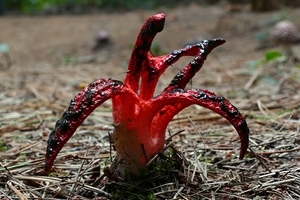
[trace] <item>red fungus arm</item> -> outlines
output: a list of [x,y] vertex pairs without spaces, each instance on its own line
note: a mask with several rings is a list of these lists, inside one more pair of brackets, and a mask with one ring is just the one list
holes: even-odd
[[165,93],[153,99],[152,103],[152,107],[157,108],[162,108],[155,116],[152,122],[152,128],[151,133],[156,134],[164,134],[162,135],[153,135],[152,138],[163,138],[159,140],[164,140],[164,136],[165,131],[168,124],[173,118],[173,117],[183,109],[193,104],[195,104],[209,109],[227,119],[231,123],[238,133],[241,141],[240,158],[241,160],[247,152],[249,141],[249,129],[245,120],[236,107],[223,97],[217,95],[209,91],[205,90],[196,89],[186,90],[179,89],[171,92]]
[[225,43],[225,39],[217,38],[219,39],[209,40],[204,40],[200,43],[198,44],[201,50],[199,54],[195,57],[193,61],[192,61],[183,69],[175,76],[169,85],[164,91],[164,92],[179,88],[184,89],[188,83],[194,76],[202,67],[204,62],[211,51],[218,46],[219,46]]
[[51,170],[51,168],[56,157],[64,145],[74,133],[76,130],[82,123],[90,114],[92,112],[105,101],[115,96],[122,94],[132,94],[132,99],[135,99],[135,94],[125,85],[122,82],[110,79],[100,79],[90,84],[84,89],[73,99],[72,99],[68,108],[63,114],[61,118],[56,123],[54,130],[50,134],[47,144],[46,161],[45,170],[47,171]]
[[146,21],[142,27],[140,31],[133,49],[129,63],[128,68],[128,72],[125,79],[125,84],[129,86],[133,91],[137,93],[139,85],[139,82],[143,68],[148,66],[148,53],[150,50],[152,42],[157,33],[163,30],[164,26],[165,19],[165,15],[162,13],[149,17]]
[[[148,55],[149,62],[147,63],[149,64],[147,68],[143,71],[142,76],[142,80],[140,90],[140,97],[144,100],[148,100],[152,98],[159,78],[160,78],[161,74],[167,69],[167,67],[173,64],[181,58],[181,57],[186,56],[195,56],[200,55],[200,56],[202,60],[203,59],[202,63],[204,61],[207,55],[212,49],[208,48],[208,46],[203,44],[207,42],[206,40],[194,45],[190,45],[182,49],[176,50],[166,55],[162,56],[154,56]],[[205,56],[201,57],[203,54]]]

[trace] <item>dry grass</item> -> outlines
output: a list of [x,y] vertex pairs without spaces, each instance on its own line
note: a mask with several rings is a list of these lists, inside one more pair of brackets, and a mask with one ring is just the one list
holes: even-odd
[[[300,155],[299,140],[300,128],[299,89],[299,69],[293,61],[285,63],[261,66],[258,72],[250,73],[246,76],[240,76],[248,79],[251,83],[245,84],[244,92],[230,93],[231,89],[226,87],[222,88],[224,92],[231,96],[232,101],[246,117],[251,131],[249,153],[244,160],[238,160],[239,138],[231,126],[217,115],[199,107],[194,107],[184,110],[170,123],[168,144],[166,149],[165,158],[158,156],[154,162],[169,164],[166,169],[154,167],[142,181],[136,182],[109,181],[109,172],[104,173],[105,166],[109,166],[114,156],[108,141],[108,133],[112,131],[109,108],[109,102],[93,113],[67,144],[57,158],[54,171],[48,175],[43,172],[46,141],[49,133],[74,92],[74,88],[64,83],[75,79],[63,79],[64,74],[75,70],[80,74],[80,68],[74,67],[63,67],[57,69],[55,75],[51,76],[52,68],[46,65],[37,80],[32,77],[40,73],[40,68],[34,68],[30,71],[14,68],[1,71],[3,83],[2,88],[11,88],[0,93],[1,150],[0,155],[1,160],[0,175],[0,196],[4,199],[135,199],[293,199],[300,199],[300,168],[299,163]],[[19,89],[22,82],[10,81],[15,73],[32,80]],[[275,85],[268,85],[263,79],[268,76],[275,80]],[[46,80],[43,75],[50,77]],[[59,82],[51,81],[55,79]]]

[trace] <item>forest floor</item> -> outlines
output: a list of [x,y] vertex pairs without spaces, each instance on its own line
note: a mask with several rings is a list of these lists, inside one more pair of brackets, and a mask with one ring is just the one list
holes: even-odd
[[[300,56],[300,46],[293,46],[294,57],[290,58],[282,56],[278,59],[266,60],[264,55],[271,50],[283,52],[281,46],[264,47],[266,42],[262,42],[260,38],[269,30],[274,22],[281,18],[290,19],[300,28],[300,10],[293,9],[264,13],[256,13],[245,11],[230,13],[219,7],[213,6],[202,7],[194,5],[172,9],[162,8],[158,10],[76,15],[34,16],[9,15],[0,17],[0,42],[8,44],[11,62],[8,67],[4,54],[0,56],[0,199],[158,199],[300,199],[300,89],[300,65],[298,61]],[[247,156],[244,160],[238,160],[239,147],[240,143],[238,135],[228,122],[212,112],[197,106],[192,106],[179,113],[168,126],[169,135],[185,130],[172,138],[172,145],[186,162],[173,181],[148,185],[146,190],[138,187],[139,182],[131,183],[114,183],[121,188],[126,188],[122,194],[110,193],[109,186],[99,182],[92,174],[99,165],[98,177],[102,177],[104,166],[109,165],[112,154],[107,134],[113,130],[110,108],[111,102],[106,102],[89,117],[64,147],[55,162],[55,173],[44,174],[44,159],[48,137],[56,122],[67,107],[71,99],[87,84],[96,79],[107,77],[123,80],[132,48],[140,27],[148,17],[159,12],[164,12],[167,16],[164,30],[156,36],[154,43],[157,53],[166,53],[182,48],[188,43],[219,37],[225,38],[227,42],[211,53],[200,72],[194,77],[188,87],[206,89],[225,97],[237,107],[246,119],[250,129],[250,145]],[[193,58],[185,57],[170,67],[161,78],[157,88],[159,92],[172,80],[173,76]],[[111,44],[93,51],[94,35],[101,30],[107,31],[111,38]]]

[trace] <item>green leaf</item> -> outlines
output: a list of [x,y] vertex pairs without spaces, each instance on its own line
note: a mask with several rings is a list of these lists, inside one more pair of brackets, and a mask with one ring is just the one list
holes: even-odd
[[7,146],[5,144],[1,143],[1,140],[0,142],[0,151],[6,151],[7,150]]
[[0,43],[0,52],[4,53],[8,53],[9,51],[9,46],[8,45],[4,43]]
[[269,52],[268,50],[265,54],[265,58],[267,62],[268,61],[274,60],[280,57],[281,57],[281,53],[277,51],[271,50]]

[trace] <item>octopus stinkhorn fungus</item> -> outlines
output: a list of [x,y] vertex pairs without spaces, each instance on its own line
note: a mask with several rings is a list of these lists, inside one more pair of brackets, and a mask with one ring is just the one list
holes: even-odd
[[[208,55],[214,48],[225,43],[225,39],[204,40],[196,45],[190,45],[162,56],[153,56],[149,53],[152,42],[156,34],[164,29],[165,15],[161,13],[148,18],[142,27],[136,40],[128,66],[128,72],[123,82],[109,78],[105,78],[97,80],[91,83],[76,96],[72,99],[68,108],[57,122],[54,129],[49,136],[47,149],[45,170],[50,171],[57,155],[64,145],[88,116],[99,106],[108,99],[112,99],[112,110],[114,131],[111,136],[117,155],[118,169],[122,168],[124,172],[138,176],[146,167],[147,162],[163,149],[165,141],[165,134],[168,123],[173,119],[173,117],[183,109],[193,104],[205,107],[211,110],[225,118],[231,123],[238,133],[241,141],[240,158],[241,160],[247,151],[249,140],[249,130],[246,122],[236,107],[224,98],[213,93],[207,90],[197,89],[184,89],[189,82],[200,69]],[[166,88],[158,95],[154,97],[154,92],[159,78],[166,69],[169,66],[176,62],[181,56],[192,56],[195,58],[177,74]]]

